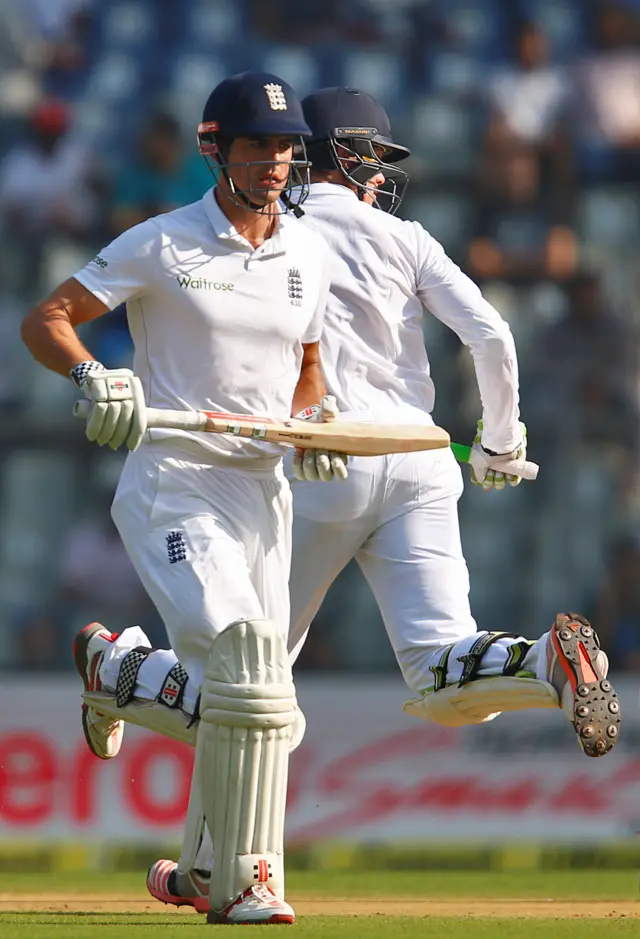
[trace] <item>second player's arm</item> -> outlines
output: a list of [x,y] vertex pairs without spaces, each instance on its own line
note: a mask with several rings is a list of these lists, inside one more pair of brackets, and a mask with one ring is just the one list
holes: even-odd
[[434,315],[455,332],[471,352],[483,408],[484,428],[482,446],[497,453],[507,453],[516,449],[523,441],[519,413],[519,387],[517,358],[514,340],[508,324],[483,296],[477,285],[448,258],[441,246],[416,223],[419,245],[418,293],[424,304]]
[[[303,344],[303,358],[300,375],[294,395],[292,410],[293,415],[301,415],[305,409],[315,407],[316,414],[311,410],[304,418],[312,420],[328,421],[336,419],[338,412],[334,396],[326,396],[326,387],[321,365],[319,342]],[[293,461],[293,472],[296,479],[300,480],[329,482],[335,478],[342,480],[347,479],[347,458],[344,454],[331,451],[317,450],[304,450],[296,448]],[[317,405],[321,405],[319,415]]]
[[326,387],[322,370],[320,357],[319,342],[303,344],[303,355],[299,379],[294,394],[291,413],[295,416],[308,407],[319,404],[326,393]]
[[[303,355],[299,377],[292,401],[292,415],[297,415],[309,420],[326,422],[335,420],[339,415],[335,397],[328,395],[322,368],[320,352],[320,339],[331,279],[329,259],[326,252],[315,311],[305,337],[308,341],[302,343]],[[344,480],[348,477],[347,458],[344,454],[325,450],[303,450],[296,448],[293,461],[293,472],[296,479],[311,481],[321,480],[327,482],[336,479]]]

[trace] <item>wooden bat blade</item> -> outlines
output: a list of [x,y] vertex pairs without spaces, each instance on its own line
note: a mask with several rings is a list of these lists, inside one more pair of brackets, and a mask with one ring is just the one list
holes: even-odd
[[295,447],[303,447],[310,450],[333,450],[353,456],[380,456],[386,453],[412,453],[419,450],[434,450],[450,446],[449,434],[440,427],[419,425],[371,424],[342,421],[320,424],[292,419],[267,425],[264,435],[252,432],[251,436],[275,443],[282,443]]
[[[445,448],[450,444],[449,434],[443,429],[432,425],[405,425],[346,422],[314,423],[293,418],[281,421],[259,416],[206,411],[184,411],[147,408],[147,424],[149,428],[170,428],[231,435],[310,449],[324,449],[337,451],[353,456],[371,456]],[[90,409],[90,401],[77,401],[73,413],[79,417],[86,417]]]
[[211,412],[204,412],[207,417],[205,428],[208,432],[224,433],[309,449],[326,449],[345,453],[352,456],[370,456],[444,448],[450,445],[449,434],[441,428],[427,425],[401,425],[335,421],[324,423],[316,423],[293,418],[283,421],[269,420],[241,415],[217,415]]

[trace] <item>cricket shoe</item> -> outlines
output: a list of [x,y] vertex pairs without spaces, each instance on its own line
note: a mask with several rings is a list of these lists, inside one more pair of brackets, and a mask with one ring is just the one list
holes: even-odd
[[549,634],[547,649],[548,680],[558,692],[562,708],[574,727],[582,750],[588,757],[600,757],[609,752],[617,742],[621,721],[618,697],[607,677],[609,664],[606,654],[601,650],[597,635],[587,619],[576,613],[559,613]]
[[207,916],[207,922],[211,924],[246,925],[291,924],[295,923],[295,914],[292,908],[286,902],[279,900],[270,888],[264,884],[257,884],[249,887],[234,901],[222,911],[216,911],[210,910]]
[[[80,630],[75,637],[73,648],[76,668],[83,682],[85,691],[101,691],[102,685],[99,676],[99,671],[106,649],[117,639],[118,633],[111,633],[102,625],[94,622]],[[118,755],[122,742],[124,730],[124,722],[109,717],[83,703],[82,708],[82,725],[87,744],[92,752],[101,759],[108,760]]]
[[207,872],[191,870],[187,873],[178,872],[178,864],[172,860],[162,859],[155,862],[148,871],[146,883],[149,893],[159,901],[176,906],[192,906],[198,913],[207,913],[209,909],[209,898],[210,876]]

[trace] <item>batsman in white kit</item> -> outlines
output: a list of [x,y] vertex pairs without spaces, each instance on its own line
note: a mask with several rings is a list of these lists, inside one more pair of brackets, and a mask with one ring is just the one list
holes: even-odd
[[[114,448],[126,443],[129,450],[111,513],[143,584],[164,619],[174,655],[161,690],[167,715],[200,699],[191,810],[202,830],[202,811],[215,853],[217,867],[206,896],[210,923],[293,923],[295,914],[284,898],[283,836],[289,753],[301,723],[286,643],[290,617],[288,587],[291,547],[291,492],[281,464],[285,447],[250,439],[146,428],[146,408],[201,409],[285,418],[321,400],[325,389],[319,359],[319,343],[329,281],[328,250],[321,236],[293,219],[309,188],[304,139],[311,135],[295,92],[275,75],[247,72],[223,81],[209,96],[199,130],[200,151],[212,162],[220,179],[201,201],[145,222],[122,234],[72,279],[63,284],[26,316],[22,337],[40,363],[75,380],[91,403],[86,436]],[[144,682],[149,649],[129,631],[129,644],[111,681],[99,668],[115,637],[94,623],[75,637],[75,661],[87,689],[110,689],[120,705],[132,702],[137,682]],[[134,370],[106,370],[81,343],[74,328],[107,312],[125,300],[135,348]],[[84,706],[83,725],[90,748],[106,759],[120,747],[123,726]],[[314,451],[325,477],[345,467],[341,456]]]
[[[468,573],[461,547],[457,510],[463,478],[450,450],[351,459],[348,466],[337,454],[329,461],[331,473],[312,451],[293,458],[294,550],[290,583],[291,604],[290,657],[295,661],[314,615],[334,578],[355,557],[377,599],[400,669],[415,697],[404,707],[410,714],[448,726],[483,723],[505,711],[561,707],[574,725],[580,744],[589,757],[606,754],[617,740],[620,721],[618,700],[607,678],[608,661],[590,624],[578,614],[559,614],[551,629],[534,642],[508,631],[479,631],[470,611]],[[517,358],[508,325],[419,223],[394,218],[409,177],[396,165],[410,153],[392,140],[388,116],[376,100],[354,89],[332,88],[313,93],[303,103],[305,119],[313,134],[307,150],[312,164],[312,183],[298,227],[321,233],[332,252],[331,284],[320,347],[327,387],[339,405],[338,420],[432,424],[434,393],[421,326],[425,308],[456,332],[472,353],[483,406],[483,417],[471,455],[472,479],[488,491],[521,482],[504,471],[513,458],[525,458],[527,433],[519,418]],[[102,660],[85,701],[93,704],[91,748],[105,759],[116,755],[122,738],[122,718],[192,743],[196,738],[198,690],[190,676],[184,683],[175,678],[181,667],[171,650],[152,650],[140,627],[130,627],[111,642],[105,628]],[[207,910],[209,872],[221,863],[192,801],[181,861],[159,860],[148,872],[150,893],[166,902]],[[128,701],[117,702],[113,692],[138,643],[146,657]],[[313,417],[337,417],[326,408],[309,409]],[[317,481],[334,475],[339,481],[323,487]]]

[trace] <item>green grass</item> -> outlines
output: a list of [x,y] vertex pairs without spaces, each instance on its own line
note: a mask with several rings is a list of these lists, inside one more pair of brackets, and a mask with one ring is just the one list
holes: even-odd
[[[339,871],[293,872],[287,877],[289,898],[371,897],[396,899],[403,897],[419,900],[454,898],[503,899],[544,899],[577,901],[580,905],[574,918],[562,918],[550,903],[548,915],[532,918],[514,916],[509,918],[469,917],[461,910],[459,916],[400,916],[378,915],[345,916],[300,916],[290,936],[302,939],[463,939],[627,939],[640,936],[640,898],[637,874],[633,871],[573,870],[561,871],[450,872],[408,871],[343,873]],[[102,896],[147,899],[143,871],[133,874],[3,874],[0,883],[0,939],[147,939],[160,933],[179,939],[196,939],[222,927],[207,926],[203,918],[190,913],[165,913],[159,905],[157,913],[70,913],[3,912],[8,894],[59,894],[61,904],[66,896],[82,894],[98,899]],[[591,900],[625,901],[626,917],[587,918],[579,915],[581,909],[587,912]]]
[[633,871],[595,871],[591,870],[478,872],[474,871],[399,871],[347,872],[333,871],[311,872],[292,872],[287,878],[288,893],[306,896],[324,895],[341,896],[393,895],[438,898],[451,897],[577,899],[584,897],[585,883],[589,883],[589,896],[593,899],[638,899],[638,874]]
[[[638,874],[631,870],[573,870],[554,871],[519,871],[489,872],[467,871],[384,871],[360,872],[332,870],[320,871],[293,871],[287,875],[287,890],[292,896],[319,897],[325,895],[339,897],[381,895],[425,897],[546,898],[578,900],[584,897],[586,883],[590,899],[637,899],[640,913],[640,894],[638,890]],[[93,873],[19,874],[3,873],[0,878],[0,893],[60,893],[147,897],[145,886],[145,871],[131,873]]]
[[[638,919],[625,921],[599,920],[526,919],[460,920],[445,918],[379,917],[327,917],[299,918],[290,937],[303,939],[348,939],[471,939],[590,939],[630,939],[638,934]],[[222,935],[228,935],[228,927],[215,927],[173,916],[85,916],[81,918],[45,915],[38,917],[32,914],[27,917],[12,919],[0,917],[1,939],[121,939],[147,939],[159,932],[177,939],[201,939],[213,930]],[[255,926],[252,935],[261,928]]]

